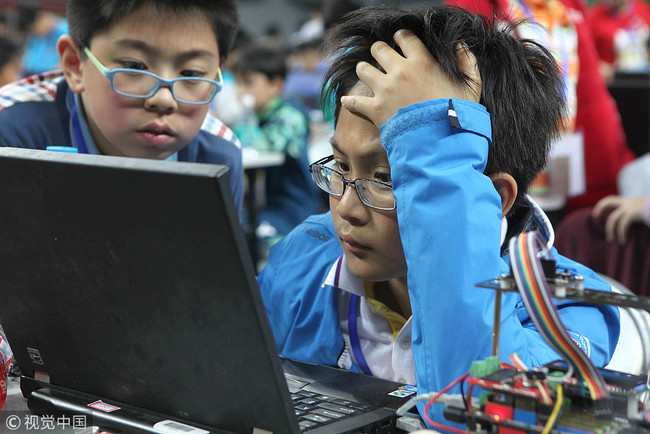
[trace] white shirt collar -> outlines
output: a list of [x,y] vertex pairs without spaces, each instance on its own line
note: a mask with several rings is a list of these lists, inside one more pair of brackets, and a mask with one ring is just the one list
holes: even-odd
[[[322,286],[332,286],[344,291],[361,296],[365,296],[364,281],[352,273],[349,268],[344,253],[333,264]],[[335,284],[336,282],[337,269],[339,274],[338,279],[338,285]]]

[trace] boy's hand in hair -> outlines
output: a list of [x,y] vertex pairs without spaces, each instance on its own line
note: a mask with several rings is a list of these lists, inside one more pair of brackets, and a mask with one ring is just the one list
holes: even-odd
[[481,80],[475,56],[464,46],[459,43],[456,47],[456,55],[461,69],[469,78],[469,87],[448,76],[418,37],[411,31],[402,29],[395,32],[394,39],[404,54],[400,54],[383,41],[377,41],[371,47],[371,54],[386,72],[383,72],[366,62],[359,62],[357,66],[357,75],[374,93],[374,97],[356,96],[342,96],[341,103],[346,109],[367,116],[378,128],[383,124],[401,108],[418,102],[441,98],[458,98],[478,102],[481,94]]

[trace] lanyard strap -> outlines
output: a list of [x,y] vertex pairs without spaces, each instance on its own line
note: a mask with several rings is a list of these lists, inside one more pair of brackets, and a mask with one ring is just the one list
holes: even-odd
[[359,306],[359,296],[352,293],[349,306],[348,321],[349,336],[354,357],[359,367],[364,374],[369,375],[373,375],[363,355],[358,334],[357,326]]
[[[359,296],[352,293],[349,305],[348,320],[348,328],[351,346],[354,358],[358,366],[363,373],[367,375],[372,375],[361,349],[358,333],[357,326],[359,307]],[[343,260],[343,255],[341,255],[337,263],[334,281],[334,286],[339,289],[339,283],[341,268]]]
[[76,104],[74,96],[71,102],[71,112],[73,128],[74,135],[78,153],[88,154],[89,153],[82,133],[80,124]]

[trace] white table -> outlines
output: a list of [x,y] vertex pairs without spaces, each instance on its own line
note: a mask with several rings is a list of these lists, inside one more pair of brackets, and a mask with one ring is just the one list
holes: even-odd
[[244,170],[261,169],[268,167],[278,166],[283,164],[285,160],[285,156],[283,152],[260,152],[251,148],[242,148],[242,159]]

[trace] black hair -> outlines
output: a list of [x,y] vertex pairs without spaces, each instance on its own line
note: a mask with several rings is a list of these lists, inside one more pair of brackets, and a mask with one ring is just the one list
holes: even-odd
[[193,10],[198,10],[207,17],[212,26],[218,44],[221,60],[225,60],[232,47],[238,28],[238,17],[236,5],[236,0],[69,0],[67,6],[67,17],[70,34],[81,47],[89,46],[92,38],[95,34],[108,28],[128,14],[146,5],[152,5],[160,10],[168,10],[180,14],[186,13]]
[[491,115],[492,139],[485,174],[504,172],[511,174],[518,184],[518,195],[512,210],[516,209],[531,182],[546,165],[551,140],[560,133],[565,106],[562,78],[556,61],[544,47],[533,41],[512,37],[515,25],[497,25],[487,18],[450,5],[436,5],[407,10],[381,6],[363,8],[348,15],[346,20],[329,32],[326,38],[327,52],[333,56],[331,65],[325,75],[322,99],[323,105],[335,100],[334,115],[336,122],[341,108],[340,98],[348,93],[359,82],[355,67],[360,60],[379,67],[370,53],[370,47],[376,40],[384,41],[399,51],[393,39],[394,33],[400,29],[410,29],[421,39],[449,76],[469,87],[469,79],[459,68],[455,52],[457,44],[464,44],[476,57],[482,81],[481,102]]
[[270,80],[278,77],[282,79],[286,77],[288,67],[287,62],[287,56],[284,50],[264,44],[252,44],[243,49],[232,69],[234,74],[246,74],[252,72],[258,72],[263,74]]
[[4,35],[0,35],[0,71],[7,64],[20,55],[21,50],[21,46],[15,41],[9,37]]

